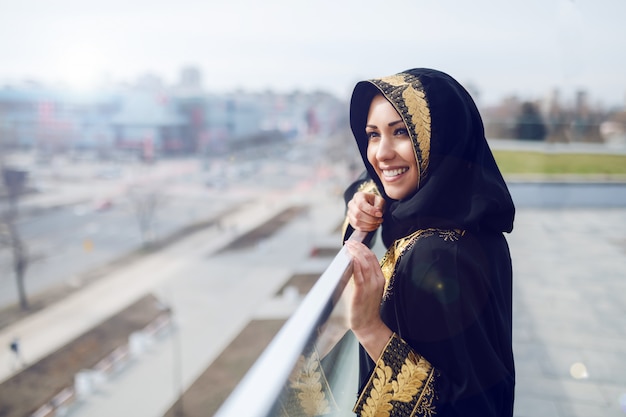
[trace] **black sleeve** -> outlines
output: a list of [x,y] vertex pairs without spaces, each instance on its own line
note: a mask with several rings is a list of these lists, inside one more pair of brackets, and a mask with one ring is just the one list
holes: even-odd
[[486,255],[479,242],[466,235],[458,239],[439,235],[435,232],[433,236],[418,242],[401,265],[394,290],[398,292],[399,302],[396,310],[403,329],[402,337],[418,353],[426,358],[440,372],[437,391],[439,402],[458,410],[477,410],[477,415],[490,416],[499,414],[486,411],[506,398],[509,382],[512,376],[507,368],[507,358],[502,337],[505,328],[501,325],[503,313],[494,287],[498,285],[494,278]]

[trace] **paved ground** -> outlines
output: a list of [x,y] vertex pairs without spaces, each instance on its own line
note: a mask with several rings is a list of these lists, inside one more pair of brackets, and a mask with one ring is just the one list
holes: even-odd
[[517,386],[516,417],[542,416],[603,416],[626,416],[626,209],[600,210],[541,210],[525,209],[518,213],[514,231],[509,240],[514,263],[514,345],[517,367]]
[[[341,202],[334,198],[323,198],[311,191],[308,199],[317,203],[309,216],[288,226],[272,239],[247,252],[245,264],[237,253],[215,254],[216,250],[241,232],[270,217],[290,201],[259,201],[232,215],[228,222],[238,227],[224,232],[210,229],[193,236],[78,293],[64,301],[3,330],[0,334],[0,345],[6,346],[13,336],[20,335],[26,359],[32,361],[52,350],[148,291],[154,292],[173,307],[177,330],[148,349],[145,354],[75,408],[70,415],[92,417],[118,415],[159,417],[168,409],[180,392],[198,376],[251,318],[287,316],[298,304],[291,299],[273,300],[273,294],[295,271],[310,270],[322,271],[325,265],[306,259],[313,241],[333,239],[333,231],[342,214]],[[596,210],[549,210],[523,209],[518,211],[515,230],[509,237],[515,272],[514,341],[518,375],[516,417],[554,416],[559,417],[626,416],[626,244],[626,209]],[[0,351],[0,380],[10,375],[8,349]]]

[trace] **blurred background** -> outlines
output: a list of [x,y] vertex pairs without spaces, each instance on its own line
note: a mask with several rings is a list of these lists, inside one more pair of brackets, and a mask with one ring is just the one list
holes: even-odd
[[[258,342],[234,377],[208,377],[214,384],[201,388],[199,398],[215,391],[214,402],[199,409],[214,411],[303,296],[312,283],[341,246],[338,231],[343,218],[342,191],[363,168],[348,127],[348,103],[353,86],[359,80],[388,75],[413,67],[432,67],[449,73],[469,90],[481,111],[487,136],[520,211],[523,227],[526,212],[551,226],[562,213],[586,213],[584,219],[559,217],[581,227],[572,242],[588,241],[590,234],[611,245],[607,287],[611,302],[592,314],[623,320],[622,289],[626,195],[626,3],[620,0],[432,1],[417,0],[296,2],[283,0],[181,1],[0,0],[0,344],[0,417],[36,415],[203,415],[181,397],[239,334]],[[623,323],[611,322],[610,340],[619,340],[601,367],[598,395],[571,405],[581,387],[562,380],[589,381],[589,353],[575,342],[566,346],[568,362],[556,371],[542,369],[541,377],[567,390],[536,392],[523,383],[517,415],[623,415],[626,408],[626,370],[618,357],[626,352]],[[279,321],[250,328],[266,297],[283,304]],[[522,360],[555,363],[522,337],[517,346]],[[249,274],[272,277],[264,290],[246,281]],[[572,257],[592,271],[597,258]],[[559,317],[570,322],[570,313],[581,306],[578,301]],[[126,369],[124,376],[111,377],[114,366]],[[518,238],[520,251],[527,250],[529,238]],[[522,336],[531,320],[516,322]],[[536,233],[555,234],[551,228],[531,229]],[[130,356],[143,365],[128,365]],[[604,229],[599,217],[612,223]],[[571,280],[561,282],[569,292]]]
[[2,149],[34,150],[41,162],[55,154],[109,158],[137,157],[147,159],[184,155],[209,155],[233,146],[235,141],[257,142],[302,137],[303,133],[326,135],[346,127],[345,106],[355,81],[421,66],[437,68],[449,73],[469,89],[483,112],[488,138],[544,140],[558,142],[623,142],[623,110],[626,97],[623,75],[626,69],[622,17],[626,8],[623,2],[604,0],[597,4],[567,0],[498,4],[488,0],[466,3],[451,0],[442,2],[394,1],[385,4],[386,16],[379,16],[380,4],[373,2],[326,2],[298,5],[276,0],[260,3],[242,0],[219,4],[188,0],[175,4],[162,1],[109,2],[61,0],[53,3],[29,0],[17,4],[1,3],[0,48],[3,63],[0,69]]

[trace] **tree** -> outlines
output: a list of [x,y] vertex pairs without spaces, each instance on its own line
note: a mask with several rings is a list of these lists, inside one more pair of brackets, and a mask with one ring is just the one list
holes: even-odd
[[3,162],[0,158],[0,169],[2,173],[2,184],[0,187],[0,195],[5,199],[7,203],[0,214],[0,245],[8,247],[12,253],[13,267],[18,293],[20,307],[26,311],[29,307],[25,286],[25,278],[26,272],[29,262],[27,247],[21,236],[17,225],[18,215],[18,208],[19,198],[23,191],[26,180],[26,172],[5,167]]
[[140,231],[142,243],[145,248],[149,247],[153,244],[154,238],[154,229],[157,213],[165,201],[165,195],[155,186],[146,186],[136,185],[130,187],[128,191],[128,198],[131,205],[131,209],[136,217]]
[[526,102],[522,104],[520,113],[517,118],[515,131],[517,139],[525,140],[544,141],[546,134],[546,128],[540,113],[534,104],[530,102]]

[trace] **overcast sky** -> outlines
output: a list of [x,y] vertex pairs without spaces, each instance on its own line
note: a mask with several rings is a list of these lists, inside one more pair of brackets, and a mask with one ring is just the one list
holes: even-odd
[[607,105],[623,105],[626,94],[626,0],[263,0],[0,0],[0,84],[28,78],[46,82],[63,81],[85,89],[102,78],[131,81],[146,71],[158,74],[168,83],[176,83],[181,67],[192,65],[202,69],[205,88],[209,91],[228,91],[238,88],[261,90],[271,88],[279,91],[324,89],[346,97],[357,80],[392,74],[411,67],[433,67],[449,73],[464,84],[472,84],[480,93],[479,100],[485,105],[515,93],[522,98],[539,98],[558,88],[565,99],[582,87],[587,90],[593,103],[601,102]]

